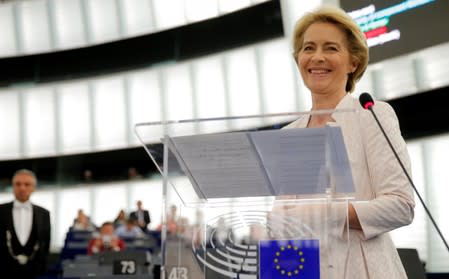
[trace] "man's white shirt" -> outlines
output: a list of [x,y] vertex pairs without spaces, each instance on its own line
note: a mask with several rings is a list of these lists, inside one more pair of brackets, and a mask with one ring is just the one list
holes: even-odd
[[13,205],[13,222],[15,231],[19,241],[23,247],[25,246],[31,233],[32,228],[33,214],[32,205],[30,201],[23,203],[17,200],[14,200]]

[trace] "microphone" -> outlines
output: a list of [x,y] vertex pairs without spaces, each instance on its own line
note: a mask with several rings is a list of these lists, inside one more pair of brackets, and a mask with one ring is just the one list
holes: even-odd
[[371,109],[374,105],[374,101],[370,94],[365,92],[359,96],[360,105],[361,104],[364,109]]
[[400,165],[403,172],[406,176],[409,182],[412,186],[414,191],[417,195],[427,214],[438,233],[440,237],[444,243],[449,253],[449,246],[439,228],[421,196],[417,190],[415,185],[411,177],[406,170],[404,165],[398,155],[386,133],[376,115],[373,109],[374,101],[370,94],[365,92],[360,95],[359,98],[360,103],[363,108],[369,110],[372,114],[379,127],[388,143],[389,146],[396,158],[396,159]]

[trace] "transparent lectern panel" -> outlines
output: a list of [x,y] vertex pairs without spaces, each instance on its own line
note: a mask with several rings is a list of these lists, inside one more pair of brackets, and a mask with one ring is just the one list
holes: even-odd
[[209,118],[201,119],[171,120],[156,122],[140,123],[135,126],[135,133],[146,150],[148,154],[158,168],[161,173],[163,172],[163,153],[164,155],[163,145],[164,137],[174,138],[184,136],[191,136],[209,134],[228,133],[238,131],[244,131],[281,128],[281,126],[293,121],[302,115],[306,115],[308,113],[284,113],[286,114],[264,115],[254,115],[238,117]]
[[[250,200],[246,203],[239,201],[230,201],[226,203],[194,207],[177,204],[175,219],[170,216],[167,220],[167,233],[164,244],[165,255],[163,269],[166,278],[278,278],[277,276],[299,275],[303,278],[342,278],[343,271],[344,263],[338,262],[344,258],[340,253],[347,251],[348,238],[345,232],[347,200],[331,201],[324,199],[280,201],[269,198],[260,201]],[[170,277],[171,274],[185,274],[187,277]]]
[[[336,124],[316,129],[279,129],[296,120],[294,127],[306,127],[310,113],[288,113],[280,114],[239,117],[169,121],[157,123],[144,123],[136,125],[136,133],[154,163],[163,176],[163,216],[161,258],[161,278],[277,278],[281,276],[303,278],[342,278],[344,263],[337,262],[345,257],[338,256],[348,248],[347,205],[353,191],[352,177],[341,130]],[[355,111],[322,111],[315,114],[349,114]],[[214,127],[213,132],[204,132],[203,127]]]

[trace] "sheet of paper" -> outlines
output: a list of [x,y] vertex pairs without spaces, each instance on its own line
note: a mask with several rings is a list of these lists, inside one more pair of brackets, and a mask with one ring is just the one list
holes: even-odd
[[194,187],[198,187],[197,192],[199,191],[207,198],[243,197],[248,196],[270,196],[274,194],[263,171],[263,167],[260,163],[256,153],[248,138],[247,134],[243,132],[231,133],[215,134],[172,138],[172,141],[177,150],[187,173]]
[[324,193],[325,189],[327,185],[325,153],[325,145],[326,137],[324,129],[296,129],[274,130],[256,132],[250,134],[253,143],[259,155],[277,195],[311,194]]
[[349,164],[349,160],[341,129],[337,127],[326,127],[326,137],[328,145],[329,150],[331,151],[329,155],[330,171],[330,175],[333,180],[334,189],[336,193],[353,193],[355,190],[352,177],[351,168]]
[[276,194],[279,195],[296,195],[319,194],[325,193],[327,187],[335,186],[336,192],[346,193],[350,193],[354,191],[352,176],[348,158],[340,127],[325,127],[320,128],[273,130],[256,132],[250,133],[250,137],[259,155]]
[[326,127],[313,129],[293,129],[201,135],[171,138],[175,153],[177,158],[196,191],[201,198],[218,198],[320,194],[325,193],[326,188],[333,183],[338,191],[353,192],[353,181],[340,127]]

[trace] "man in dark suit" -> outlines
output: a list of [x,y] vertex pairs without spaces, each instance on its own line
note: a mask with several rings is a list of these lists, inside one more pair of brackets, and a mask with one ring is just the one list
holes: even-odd
[[50,224],[50,215],[48,210],[33,204],[29,200],[36,187],[37,181],[35,174],[28,170],[23,169],[16,172],[12,178],[13,192],[15,197],[14,201],[0,205],[0,273],[2,278],[34,278],[39,275],[43,275],[46,270],[46,258],[49,252],[50,234],[51,229]]
[[138,226],[145,232],[149,231],[148,230],[147,228],[151,221],[150,215],[148,210],[144,210],[142,207],[142,201],[138,200],[137,203],[137,210],[133,212],[131,212],[130,217],[130,219],[137,221]]

